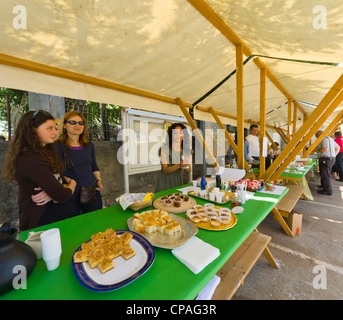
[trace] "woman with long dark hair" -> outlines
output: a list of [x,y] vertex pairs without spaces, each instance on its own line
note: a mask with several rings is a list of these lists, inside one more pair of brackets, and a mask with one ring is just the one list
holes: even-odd
[[[74,192],[76,184],[74,180],[67,177],[61,177],[64,170],[64,167],[57,154],[53,144],[57,135],[55,119],[50,113],[42,110],[30,111],[23,115],[19,121],[16,128],[7,153],[3,168],[2,177],[8,181],[16,180],[18,184],[19,224],[20,230],[26,230],[39,226],[62,220],[68,217],[68,209],[67,202]],[[32,199],[32,195],[37,193],[42,189],[52,200],[42,205],[36,204]]]
[[179,186],[183,184],[182,173],[182,169],[188,174],[191,170],[191,154],[189,134],[185,126],[181,123],[173,123],[168,129],[167,142],[161,147],[160,151],[161,171],[158,180],[155,192],[157,192]]

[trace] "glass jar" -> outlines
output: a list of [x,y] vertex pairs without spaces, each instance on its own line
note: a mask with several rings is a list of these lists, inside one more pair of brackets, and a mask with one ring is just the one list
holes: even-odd
[[231,206],[232,208],[236,206],[240,206],[241,204],[241,199],[238,194],[234,194],[231,199]]

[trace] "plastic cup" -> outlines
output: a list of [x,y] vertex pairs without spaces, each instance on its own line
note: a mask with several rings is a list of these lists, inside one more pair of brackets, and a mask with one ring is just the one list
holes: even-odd
[[218,187],[214,187],[216,188],[213,188],[213,192],[214,194],[218,194],[220,190]]
[[42,233],[41,235],[42,255],[47,267],[48,271],[50,271],[54,270],[59,266],[61,253],[62,253],[61,243],[60,232],[58,228],[53,228]]
[[201,198],[205,198],[206,196],[206,190],[200,190],[200,196]]
[[224,202],[223,201],[223,198],[225,193],[219,192],[220,193],[216,194],[216,201],[220,203]]
[[209,194],[209,197],[211,201],[215,201],[216,197],[216,194],[212,192]]
[[60,255],[55,258],[48,260],[44,260],[46,264],[48,272],[49,271],[51,271],[57,269],[60,263],[60,256],[62,255]]
[[197,187],[198,182],[196,181],[198,180],[193,180],[192,182],[194,187]]

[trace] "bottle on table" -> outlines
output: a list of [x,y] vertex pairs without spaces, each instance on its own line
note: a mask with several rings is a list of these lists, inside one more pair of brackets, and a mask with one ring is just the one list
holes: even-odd
[[201,184],[201,190],[206,190],[206,184],[207,186],[206,178],[204,177],[202,177],[201,182],[200,186]]

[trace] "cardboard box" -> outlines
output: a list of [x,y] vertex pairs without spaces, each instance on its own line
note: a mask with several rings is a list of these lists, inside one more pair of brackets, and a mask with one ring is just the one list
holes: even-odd
[[294,235],[300,235],[302,230],[302,219],[303,215],[299,213],[293,211],[293,212],[289,214],[289,215],[285,220],[287,224],[291,230]]

